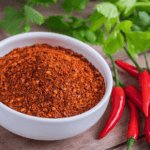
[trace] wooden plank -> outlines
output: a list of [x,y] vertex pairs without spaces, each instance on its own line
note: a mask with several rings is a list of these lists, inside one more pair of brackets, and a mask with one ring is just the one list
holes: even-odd
[[[146,143],[145,137],[141,136],[143,137],[141,138],[134,143],[131,148],[131,150],[149,150],[150,148],[148,145],[148,143]],[[125,142],[123,146],[116,147],[118,146],[114,147],[113,147],[107,150],[126,150],[127,146],[127,142],[126,144]]]
[[[126,134],[129,120],[130,112],[129,108],[126,104],[126,106],[121,119],[117,124],[115,128],[104,138],[100,140],[97,139],[98,135],[102,129],[106,122],[110,112],[111,107],[111,103],[110,101],[108,107],[105,113],[99,121],[91,128],[87,131],[75,137],[70,138],[65,140],[55,141],[41,141],[33,140],[21,137],[14,134],[8,131],[0,126],[0,149],[9,150],[27,150],[25,149],[32,150],[71,150],[103,150],[110,149],[121,150],[126,149]],[[58,6],[58,3],[48,7],[42,6],[35,6],[36,10],[40,11],[46,18],[49,15],[61,15],[65,13],[60,6],[62,0],[60,0]],[[145,138],[143,137],[144,133],[144,115],[139,111],[140,134],[141,138],[133,145],[132,149],[137,150],[141,149],[146,150],[148,149],[147,143],[145,142]],[[138,87],[138,80],[133,77],[129,75],[121,69],[118,69],[119,78],[125,85],[132,84]],[[83,18],[87,18],[95,10],[91,9],[99,2],[90,2],[86,8],[83,12],[73,12],[73,15],[79,17]],[[16,1],[4,0],[6,1],[1,2],[0,7],[0,20],[2,20],[3,14],[3,10],[4,6],[9,5],[16,7]],[[121,53],[117,52],[114,56],[115,59],[120,59],[132,64],[131,60],[130,60],[123,50]],[[105,56],[100,46],[91,46],[96,50],[103,56],[112,69],[112,65],[110,59]],[[32,24],[31,27],[31,31],[49,31],[45,25],[39,26]],[[7,32],[1,29],[0,30],[0,40],[4,39],[10,35]],[[137,61],[142,67],[146,67],[145,62],[143,55],[141,55]],[[148,53],[148,58],[150,58],[150,53]],[[116,146],[119,147],[112,148]]]

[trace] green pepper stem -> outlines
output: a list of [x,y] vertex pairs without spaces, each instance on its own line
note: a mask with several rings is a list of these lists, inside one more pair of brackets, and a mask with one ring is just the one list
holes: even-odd
[[147,53],[145,51],[144,55],[147,68],[147,69],[150,74],[150,70],[147,57]]
[[124,49],[125,50],[127,54],[135,65],[138,69],[139,73],[143,71],[143,70],[134,59],[129,52],[125,46]]
[[[125,85],[121,82],[119,80],[119,83],[120,87],[125,88]],[[115,77],[113,77],[114,82],[115,81]]]
[[128,143],[128,145],[127,150],[130,150],[132,145],[134,144],[136,140],[132,137],[131,137],[127,139]]
[[114,73],[115,77],[113,78],[115,78],[116,86],[120,86],[119,83],[117,72],[115,65],[115,63],[112,56],[111,55],[109,56],[112,62],[113,66]]

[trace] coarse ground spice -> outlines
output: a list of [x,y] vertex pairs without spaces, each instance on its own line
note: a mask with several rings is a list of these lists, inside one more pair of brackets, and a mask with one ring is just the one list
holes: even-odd
[[9,107],[17,111],[30,115],[39,117],[50,118],[61,118],[73,116],[77,115],[89,110],[97,104],[102,98],[105,92],[105,86],[104,79],[100,72],[82,55],[76,53],[71,50],[60,47],[53,47],[49,45],[45,44],[37,44],[30,47],[28,46],[21,48],[16,48],[8,54],[0,59],[0,97],[1,95],[0,101]]

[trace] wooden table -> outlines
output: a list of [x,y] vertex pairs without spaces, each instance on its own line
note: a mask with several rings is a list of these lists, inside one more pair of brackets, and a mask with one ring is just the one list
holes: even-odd
[[[111,106],[110,101],[107,109],[102,117],[95,125],[85,132],[77,136],[68,139],[56,141],[40,141],[24,138],[14,134],[8,131],[1,126],[0,127],[0,150],[125,150],[127,146],[126,136],[129,120],[130,114],[130,110],[128,106],[125,107],[121,120],[117,124],[113,130],[104,138],[100,140],[96,138],[106,122],[110,112]],[[132,146],[131,150],[147,150],[149,149],[145,139],[144,132],[144,115],[139,111],[139,127],[140,129],[139,134],[139,138],[136,143]],[[61,7],[62,0],[57,0],[60,2],[48,7],[40,6],[36,6],[35,9],[42,13],[46,18],[49,15],[60,15],[65,14]],[[126,85],[130,84],[134,85],[138,88],[138,83],[137,79],[129,75],[125,72],[118,68],[119,79]],[[12,0],[6,0],[0,3],[0,21],[2,20],[4,13],[4,7],[9,5],[20,10],[21,0],[19,2]],[[83,12],[73,12],[73,15],[78,17],[85,18],[89,17],[94,10],[92,8],[98,3],[95,1],[91,1]],[[119,59],[131,64],[132,64],[131,60],[130,60],[123,50],[121,53],[116,53],[114,56],[115,59]],[[100,46],[91,46],[102,55],[109,65],[112,71],[112,65],[110,59],[104,55]],[[44,24],[40,27],[32,23],[32,27],[31,31],[49,31]],[[0,41],[10,36],[6,31],[0,29]],[[145,61],[142,53],[137,60],[141,67],[145,67]],[[148,53],[148,58],[150,58],[150,53]]]

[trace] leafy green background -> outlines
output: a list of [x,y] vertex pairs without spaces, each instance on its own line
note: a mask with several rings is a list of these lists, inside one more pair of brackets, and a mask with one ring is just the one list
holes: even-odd
[[36,10],[34,8],[35,5],[44,5],[45,9],[46,7],[59,2],[56,0],[26,0],[22,7],[21,11],[16,10],[16,9],[9,6],[5,7],[3,20],[0,23],[0,27],[7,31],[11,35],[13,35],[25,32],[29,32],[31,28],[32,23],[36,24],[39,26],[45,26],[50,32],[52,31],[71,36],[86,43],[89,43],[93,45],[100,45],[103,47],[103,51],[107,56],[112,55],[117,51],[121,51],[125,46],[127,47],[132,56],[137,57],[139,52],[144,52],[149,49],[150,45],[150,0],[111,0],[97,1],[97,5],[92,8],[93,12],[90,16],[85,19],[76,17],[72,15],[72,12],[79,11],[82,13],[83,9],[88,6],[89,0],[63,0],[61,4],[62,9],[66,12],[66,15],[50,15],[46,17],[41,14]]

